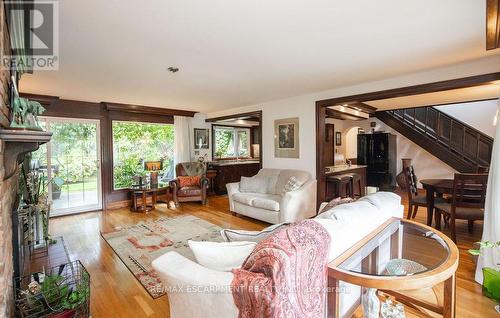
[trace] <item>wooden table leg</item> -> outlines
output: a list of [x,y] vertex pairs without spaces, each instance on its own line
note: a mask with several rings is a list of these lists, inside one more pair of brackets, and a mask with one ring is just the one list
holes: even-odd
[[454,318],[455,316],[456,298],[456,274],[454,273],[453,275],[444,282],[444,288],[443,311],[443,317],[446,318]]
[[339,301],[339,281],[336,279],[332,277],[328,276],[328,282],[327,305],[327,317],[330,318],[335,318],[340,317],[339,306],[340,306]]
[[427,188],[426,191],[427,211],[427,224],[428,226],[432,226],[433,213],[434,209],[434,200],[435,190],[433,189]]

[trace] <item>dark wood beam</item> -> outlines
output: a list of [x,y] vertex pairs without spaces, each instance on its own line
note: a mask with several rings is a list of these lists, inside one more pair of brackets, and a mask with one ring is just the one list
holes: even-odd
[[18,94],[22,97],[35,101],[39,102],[44,107],[48,105],[52,104],[52,102],[59,100],[59,97],[57,96],[43,95],[39,94],[25,93],[22,92]]
[[500,48],[500,0],[487,0],[486,17],[486,50],[490,50]]
[[106,106],[106,110],[110,111],[114,111],[134,113],[170,116],[179,116],[192,117],[198,112],[191,111],[163,108],[146,106],[126,104],[105,102],[104,103]]
[[251,112],[241,113],[217,117],[209,118],[204,121],[208,123],[214,122],[227,120],[234,119],[241,119],[246,117],[251,118],[259,118],[259,121],[262,116],[262,111],[255,111]]
[[340,111],[329,108],[326,108],[326,117],[328,118],[332,118],[342,120],[355,120],[353,121],[360,120],[364,120],[369,118],[362,117],[347,113],[344,113]]
[[463,78],[442,81],[392,89],[341,97],[322,100],[315,102],[320,107],[325,107],[352,102],[362,102],[383,99],[436,92],[485,85],[491,84],[492,82],[500,80],[500,72],[492,73],[467,77]]

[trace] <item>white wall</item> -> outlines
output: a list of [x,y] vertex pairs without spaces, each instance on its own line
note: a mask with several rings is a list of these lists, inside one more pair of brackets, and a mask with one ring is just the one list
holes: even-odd
[[343,135],[345,135],[345,148],[346,158],[357,158],[357,142],[358,128],[362,128],[356,124],[355,125],[354,127],[345,127]]
[[[208,118],[258,110],[263,110],[263,145],[262,154],[264,167],[275,168],[288,168],[301,169],[311,172],[314,177],[316,173],[316,149],[315,104],[318,100],[383,90],[451,79],[500,71],[500,54],[470,62],[426,71],[403,76],[345,87],[335,88],[330,90],[274,101],[270,101],[252,105],[225,110],[208,114]],[[290,117],[299,117],[300,123],[300,159],[274,158],[274,120]],[[437,177],[444,174],[443,169],[434,169],[432,173]],[[422,155],[418,153],[414,155]]]
[[[201,113],[196,113],[191,121],[190,129],[190,133],[191,155],[191,160],[196,161],[200,155],[202,156],[206,154],[207,156],[207,160],[210,161],[212,160],[212,153],[211,149],[212,145],[212,140],[211,123],[205,123],[206,115]],[[195,155],[194,142],[194,128],[209,129],[209,149],[199,149],[199,155]]]
[[495,127],[493,124],[493,118],[495,115],[497,107],[498,99],[494,100],[490,100],[457,104],[441,106],[437,106],[436,108],[443,112],[464,122],[476,129],[493,138],[495,133]]

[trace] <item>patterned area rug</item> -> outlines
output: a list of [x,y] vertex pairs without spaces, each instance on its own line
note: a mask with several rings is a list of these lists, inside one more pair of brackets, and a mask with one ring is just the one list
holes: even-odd
[[116,227],[114,231],[110,232],[101,232],[102,236],[113,249],[127,267],[145,288],[153,298],[157,298],[165,294],[162,282],[152,267],[151,264],[154,259],[170,251],[174,251],[194,261],[194,256],[191,251],[187,242],[188,240],[205,241],[223,241],[219,232],[222,228],[193,216],[182,216],[174,218],[162,217],[152,222],[142,223],[127,227]]

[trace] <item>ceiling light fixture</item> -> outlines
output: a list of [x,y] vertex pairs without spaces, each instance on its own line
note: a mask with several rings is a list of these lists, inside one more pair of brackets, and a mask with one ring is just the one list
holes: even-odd
[[179,68],[171,66],[167,68],[168,71],[172,73],[175,73],[179,71]]

